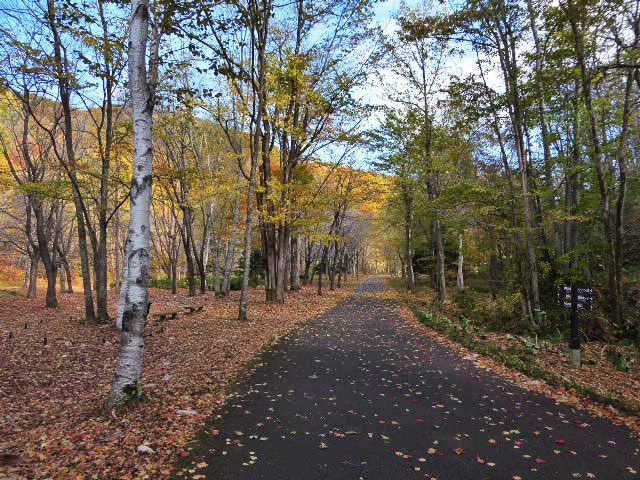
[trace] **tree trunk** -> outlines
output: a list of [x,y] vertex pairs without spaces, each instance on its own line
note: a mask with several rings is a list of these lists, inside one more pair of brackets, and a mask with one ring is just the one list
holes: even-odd
[[323,271],[324,267],[322,263],[321,262],[318,266],[318,272],[317,270],[318,276],[318,284],[317,295],[322,297],[323,293]]
[[[521,241],[521,237],[519,232],[521,228],[518,221],[515,184],[507,154],[505,142],[500,126],[498,112],[498,108],[493,98],[493,92],[488,86],[482,67],[482,63],[478,62],[480,69],[480,73],[483,83],[484,88],[488,97],[492,112],[492,118],[491,125],[498,140],[500,151],[500,155],[508,181],[510,196],[511,194],[510,209],[515,261],[518,280],[522,297],[522,315],[529,318],[534,314],[531,307],[530,290],[530,282],[526,281],[522,270],[520,249]],[[512,239],[506,238],[509,242]],[[511,256],[508,252],[506,256]]]
[[56,287],[57,273],[54,261],[49,250],[48,239],[46,233],[44,213],[42,211],[42,204],[40,203],[33,207],[36,217],[36,234],[38,243],[39,255],[44,266],[47,280],[47,285],[45,301],[46,308],[56,308],[58,305]]
[[[239,305],[239,320],[243,321],[248,319],[249,288],[252,246],[252,234],[254,203],[254,194],[259,207],[262,195],[256,195],[256,187],[258,172],[258,166],[261,154],[263,161],[262,170],[264,175],[270,175],[270,166],[268,162],[268,148],[267,135],[262,129],[267,127],[267,123],[262,121],[266,109],[267,79],[266,61],[266,48],[271,12],[270,3],[267,10],[262,12],[263,17],[258,28],[256,24],[250,28],[256,28],[253,32],[251,63],[252,71],[257,71],[257,78],[255,84],[258,89],[253,91],[253,100],[255,108],[251,113],[250,140],[250,151],[251,161],[248,185],[246,221],[244,240],[244,260],[241,293]],[[265,247],[265,224],[261,222],[261,233],[263,244],[263,252]],[[265,291],[267,292],[267,278],[265,274]]]
[[212,287],[216,295],[220,295],[221,291],[222,280],[220,273],[220,261],[218,245],[218,240],[214,235],[211,245],[212,245],[213,263],[212,275],[213,275]]
[[344,268],[343,267],[343,262],[344,254],[342,250],[341,250],[338,258],[337,271],[338,275],[336,283],[336,288],[340,289],[342,285],[342,280]]
[[67,293],[66,280],[64,269],[60,268],[58,269],[59,273],[60,291],[62,293]]
[[333,253],[332,258],[328,265],[329,288],[330,292],[335,290],[335,279],[337,263],[338,251],[337,241],[333,241]]
[[106,323],[110,321],[108,313],[108,275],[107,254],[108,250],[107,243],[107,223],[105,214],[105,218],[101,218],[99,224],[99,239],[97,255],[94,261],[96,266],[95,271],[97,319],[102,323]]
[[287,258],[288,254],[288,246],[290,235],[289,227],[284,223],[279,229],[278,236],[278,240],[276,252],[276,288],[274,301],[277,303],[284,303],[284,298],[285,286],[288,280],[286,269]]
[[183,244],[183,249],[185,254],[188,285],[188,294],[190,297],[195,296],[196,292],[195,275],[195,270],[192,245],[193,244],[192,231],[191,224],[192,226],[192,218],[189,206],[181,206],[183,221],[180,229],[180,233]]
[[440,303],[444,303],[446,299],[446,285],[445,266],[444,251],[442,233],[442,228],[439,220],[433,220],[434,245],[436,257],[436,281],[438,296],[438,300]]
[[407,289],[411,292],[413,292],[415,288],[415,277],[413,265],[413,225],[412,227],[413,212],[412,203],[408,192],[405,192],[404,196],[405,200],[405,257],[406,273]]
[[265,300],[268,302],[275,302],[277,298],[277,267],[278,263],[276,242],[275,237],[275,232],[272,232],[273,228],[272,224],[262,222],[264,223],[262,236],[263,242],[263,250],[265,262]]
[[[114,213],[113,232],[113,244],[114,266],[114,276],[115,282],[120,282],[122,278],[122,260],[121,256],[120,233],[120,212],[119,210]],[[116,189],[117,193],[120,189]],[[115,285],[119,288],[121,286]]]
[[133,116],[134,156],[133,175],[130,198],[131,203],[127,255],[125,263],[127,271],[125,306],[122,321],[122,331],[118,361],[107,406],[113,408],[121,405],[140,394],[140,378],[143,364],[144,342],[144,333],[149,306],[149,291],[150,213],[151,204],[153,147],[152,136],[152,118],[154,99],[152,89],[155,84],[155,71],[149,81],[147,77],[146,64],[146,48],[150,15],[148,0],[132,0],[131,5],[129,52],[129,85]]
[[313,261],[314,257],[313,256],[313,250],[314,242],[309,241],[307,237],[305,240],[304,272],[303,275],[303,285],[307,285],[313,281],[313,280],[309,275]]
[[459,234],[459,252],[458,256],[457,277],[457,288],[459,292],[465,292],[464,275],[464,271],[463,266],[464,266],[463,243],[463,234]]
[[[555,209],[555,200],[553,192],[554,188],[553,183],[553,172],[554,161],[551,155],[551,146],[547,116],[547,108],[544,97],[545,87],[543,80],[542,64],[544,53],[539,38],[537,24],[536,20],[537,14],[532,0],[527,0],[527,8],[529,13],[530,25],[535,48],[536,55],[535,64],[536,80],[534,84],[536,91],[536,97],[540,126],[541,139],[543,148],[543,154],[545,178],[545,187],[548,198],[548,206],[550,212]],[[548,255],[547,258],[553,265],[552,271],[556,270],[554,259],[562,255],[560,229],[558,222],[554,221],[551,228],[553,237],[555,254],[554,256]]]
[[318,275],[318,289],[317,294],[322,297],[323,294],[323,274],[326,267],[327,257],[328,253],[329,245],[325,245],[323,248],[320,262],[317,269]]
[[241,293],[239,305],[239,320],[248,320],[249,282],[251,264],[252,242],[253,213],[254,207],[253,198],[255,194],[255,188],[257,164],[257,158],[252,158],[251,164],[248,193],[247,196],[247,207],[245,224],[244,245],[243,255],[244,259],[242,280],[241,289]]
[[623,325],[623,311],[619,296],[621,280],[616,274],[616,234],[611,212],[611,197],[601,140],[599,132],[599,126],[592,96],[592,77],[587,68],[584,35],[578,23],[578,15],[573,0],[567,0],[569,21],[572,31],[577,63],[580,73],[581,87],[589,125],[589,135],[592,145],[592,159],[595,167],[600,198],[600,209],[604,232],[606,248],[609,292],[608,298],[611,311],[614,321],[619,325]]
[[[201,255],[195,255],[194,253],[195,259],[195,263],[198,270],[199,282],[199,289],[201,294],[205,294],[207,290],[206,275],[206,266],[204,262],[205,256],[203,251]],[[205,244],[208,243],[203,238],[203,241]],[[206,249],[209,246],[204,245]]]
[[70,266],[68,260],[65,258],[63,262],[63,265],[65,272],[67,280],[67,289],[68,293],[74,293],[73,286],[73,279]]
[[[240,191],[237,191],[232,213],[232,223],[231,236],[227,245],[225,259],[223,288],[221,293],[224,295],[228,294],[230,290],[230,283],[234,268],[234,263],[238,239],[238,235],[241,203],[241,198]],[[238,180],[240,182],[242,177],[240,173]]]
[[171,291],[173,295],[177,294],[177,273],[178,275],[177,268],[177,257],[176,259],[171,261],[170,268],[171,273],[170,277],[171,283]]
[[291,251],[291,235],[289,232],[289,238],[286,244],[285,261],[285,268],[283,282],[284,280],[284,290],[289,292],[291,283],[292,260]]
[[79,251],[82,272],[85,307],[85,318],[89,321],[96,321],[93,299],[85,219],[83,208],[83,203],[76,174],[75,149],[73,138],[73,130],[71,106],[71,90],[66,60],[62,52],[62,43],[58,31],[58,22],[54,0],[47,0],[47,16],[49,25],[53,38],[55,65],[60,101],[63,113],[64,137],[65,151],[68,163],[67,174],[71,182],[76,215],[78,233]]
[[31,253],[30,258],[30,262],[28,274],[28,289],[27,298],[36,298],[37,294],[37,281],[38,277],[39,257],[39,253],[36,251]]
[[254,199],[257,173],[258,155],[257,140],[254,142],[252,154],[247,197],[247,204],[244,239],[243,260],[244,260],[240,299],[239,306],[239,320],[243,321],[248,319],[249,287],[250,270],[251,266],[252,242],[253,215],[254,211]]
[[528,279],[527,284],[522,286],[523,296],[525,296],[523,305],[528,305],[533,311],[534,316],[540,309],[538,270],[533,234],[535,230],[533,209],[531,203],[530,181],[531,171],[525,141],[525,122],[519,82],[519,69],[517,65],[516,38],[507,14],[505,4],[500,4],[500,8],[495,18],[488,19],[492,24],[492,35],[497,48],[505,90],[506,100],[520,173],[520,185],[522,196],[524,219],[524,230],[525,256],[528,268]]
[[300,244],[299,235],[293,235],[291,241],[291,278],[290,282],[292,291],[296,291],[300,290]]

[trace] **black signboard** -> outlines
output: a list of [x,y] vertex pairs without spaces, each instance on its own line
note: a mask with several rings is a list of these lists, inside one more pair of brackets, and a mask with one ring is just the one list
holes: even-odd
[[[584,310],[591,310],[593,303],[593,288],[582,288],[576,287],[576,308]],[[570,308],[572,305],[572,286],[564,286],[560,288],[560,298],[563,306]]]
[[573,365],[580,366],[580,348],[579,325],[579,319],[578,310],[591,310],[593,303],[593,288],[578,287],[574,285],[560,287],[559,295],[561,304],[570,309],[570,313],[569,317],[571,329],[571,333],[569,341],[569,347],[573,354],[571,357]]

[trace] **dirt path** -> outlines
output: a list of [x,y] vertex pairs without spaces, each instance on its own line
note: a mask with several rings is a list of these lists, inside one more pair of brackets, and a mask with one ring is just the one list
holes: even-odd
[[255,372],[237,387],[237,395],[228,402],[227,409],[198,437],[186,478],[215,479],[386,479],[435,478],[440,480],[473,479],[559,479],[588,478],[609,479],[640,478],[640,443],[628,430],[510,384],[490,372],[479,369],[449,349],[420,334],[400,317],[394,304],[367,294],[384,290],[384,280],[373,277],[363,284],[355,295],[289,335],[260,356]]

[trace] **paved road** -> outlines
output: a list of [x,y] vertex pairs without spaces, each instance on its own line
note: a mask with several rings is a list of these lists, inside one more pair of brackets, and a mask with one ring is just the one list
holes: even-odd
[[517,387],[459,357],[456,353],[414,330],[398,314],[391,302],[361,294],[383,290],[384,280],[372,277],[349,299],[299,329],[261,355],[254,373],[237,387],[238,394],[229,401],[227,409],[199,436],[193,459],[201,466],[191,473],[207,479],[394,479],[435,478],[439,480],[474,479],[562,479],[585,478],[612,479],[640,478],[640,443],[625,429]]

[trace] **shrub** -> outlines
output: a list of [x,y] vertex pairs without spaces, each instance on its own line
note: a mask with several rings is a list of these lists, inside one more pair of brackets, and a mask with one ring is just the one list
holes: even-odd
[[242,276],[238,275],[232,275],[230,279],[230,290],[235,291],[241,290],[242,286]]
[[607,357],[611,362],[616,370],[623,372],[628,372],[632,363],[636,360],[628,354],[623,353],[610,349],[607,353]]
[[150,280],[150,287],[157,288],[170,289],[171,287],[171,279],[167,277],[153,278],[153,276]]
[[469,294],[465,292],[457,292],[452,299],[453,304],[460,308],[463,312],[463,313],[468,315],[472,313],[476,308],[476,302],[474,298]]

